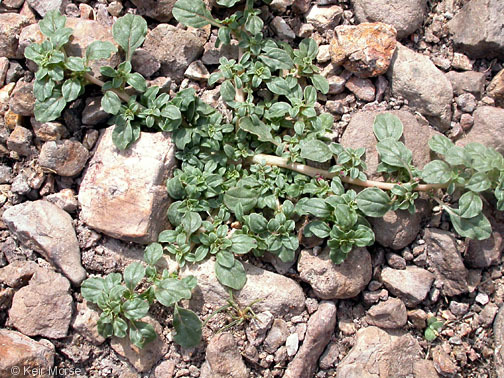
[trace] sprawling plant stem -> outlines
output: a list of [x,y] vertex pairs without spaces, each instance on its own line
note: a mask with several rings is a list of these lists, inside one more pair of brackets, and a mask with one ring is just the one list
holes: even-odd
[[[93,76],[88,73],[86,73],[85,75],[84,73],[84,78],[89,82],[93,84],[97,85],[101,87],[105,84],[103,81]],[[117,96],[127,103],[130,99],[130,96],[126,93],[122,91],[114,89],[111,89]]]
[[[339,175],[341,181],[350,184],[365,187],[376,187],[385,190],[391,190],[396,184],[370,180],[365,180],[353,179],[347,176],[342,176],[337,173],[332,173],[325,170],[298,163],[289,163],[288,159],[276,156],[263,154],[258,154],[248,159],[251,163],[260,164],[265,163],[263,164],[289,169],[312,177],[316,177],[318,176],[329,179]],[[414,190],[427,192],[431,190],[448,188],[446,184],[418,184]]]

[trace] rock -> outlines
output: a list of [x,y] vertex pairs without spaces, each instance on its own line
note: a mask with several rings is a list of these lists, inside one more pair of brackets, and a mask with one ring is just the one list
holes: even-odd
[[9,103],[10,110],[17,114],[25,116],[33,116],[33,112],[35,100],[36,100],[33,94],[33,84],[22,81],[18,81],[11,95]]
[[451,301],[449,307],[450,312],[455,316],[460,317],[466,314],[469,310],[469,305],[468,303],[464,303],[453,301]]
[[318,63],[326,63],[331,60],[330,49],[330,45],[320,45],[318,51],[317,56],[316,58]]
[[33,261],[23,261],[19,260],[12,262],[8,265],[0,269],[0,282],[12,288],[18,288],[27,285],[29,281],[33,275],[37,270],[42,269]]
[[393,26],[397,31],[397,38],[402,39],[411,34],[422,25],[426,11],[427,0],[395,0],[383,2],[378,2],[371,0],[352,0],[355,17],[359,23],[368,22],[381,22]]
[[277,16],[272,20],[271,25],[272,27],[279,39],[292,40],[294,40],[296,36],[292,29],[282,17]]
[[410,108],[421,113],[425,117],[435,126],[442,130],[446,130],[450,127],[451,117],[452,87],[449,81],[439,69],[438,70],[429,58],[410,49],[398,43],[388,71],[387,76],[390,81],[393,96],[401,96],[407,100]]
[[390,298],[386,301],[375,305],[368,310],[367,315],[367,319],[368,324],[383,328],[399,328],[404,326],[407,322],[407,312],[406,307],[400,299],[394,298]]
[[317,366],[317,361],[329,342],[336,324],[336,305],[332,302],[322,302],[317,311],[310,318],[308,322],[307,331],[304,341],[294,359],[289,364],[283,377],[286,378],[306,378],[313,377]]
[[11,183],[13,179],[12,174],[12,168],[6,165],[2,164],[0,164],[0,184],[7,184]]
[[434,371],[427,375],[420,375],[420,369],[424,363],[422,349],[419,344],[412,335],[405,333],[390,333],[379,328],[373,326],[360,329],[357,333],[357,338],[354,346],[346,356],[338,365],[336,373],[336,378],[353,377],[420,377],[425,378],[437,377]]
[[9,66],[9,59],[5,57],[0,57],[0,87],[2,87],[4,86],[6,77]]
[[177,28],[171,25],[165,24],[160,24],[148,33],[143,46],[144,50],[149,53],[161,63],[160,75],[167,76],[179,82],[183,79],[185,71],[191,62],[197,59],[203,51],[203,47],[205,42],[189,31]]
[[504,306],[501,306],[495,318],[493,325],[494,341],[495,345],[494,356],[494,363],[498,378],[504,376]]
[[368,218],[371,224],[375,234],[376,241],[385,247],[397,250],[401,250],[415,240],[421,229],[422,221],[430,215],[431,204],[426,200],[418,199],[416,203],[417,210],[414,214],[410,214],[408,210],[388,211],[382,218]]
[[454,51],[452,62],[451,64],[454,69],[462,70],[467,71],[471,71],[473,68],[473,62],[465,55],[461,53],[455,52]]
[[[254,305],[253,309],[256,313],[266,311],[270,311],[275,318],[285,317],[289,318],[293,316],[298,315],[304,310],[304,305],[305,299],[303,291],[299,285],[291,279],[262,269],[244,262],[245,270],[247,274],[247,281],[244,287],[239,291],[234,294],[235,301],[242,307],[248,306],[251,302],[260,298],[264,299]],[[181,271],[181,276],[194,275],[198,281],[198,286],[194,289],[190,305],[194,310],[200,310],[205,303],[211,303],[216,306],[224,305],[229,297],[227,290],[220,284],[215,276],[214,269],[215,261],[210,259],[202,263],[186,265]],[[277,290],[280,286],[283,290]]]
[[17,126],[14,130],[10,135],[7,141],[7,146],[9,150],[14,151],[21,156],[29,156],[31,153],[31,143],[33,135],[31,131],[21,126]]
[[287,354],[289,357],[293,357],[297,352],[299,347],[299,337],[297,333],[292,333],[294,334],[289,335],[286,340],[286,348]]
[[306,21],[311,24],[316,28],[320,30],[328,30],[333,28],[338,25],[342,17],[343,13],[343,9],[340,7],[335,5],[327,7],[320,6],[314,5],[309,11],[306,15]]
[[501,254],[504,247],[501,233],[494,231],[490,238],[483,240],[475,240],[469,239],[467,249],[464,255],[464,261],[467,266],[471,268],[487,268],[500,262]]
[[456,241],[452,233],[442,230],[433,228],[425,229],[424,238],[426,245],[429,263],[434,270],[436,279],[443,282],[443,293],[448,296],[458,295],[468,292],[468,271],[465,267],[461,256],[457,248]]
[[425,299],[429,291],[434,278],[433,274],[426,270],[415,266],[407,266],[405,270],[398,270],[386,267],[381,271],[381,279],[390,292],[401,299],[408,307],[414,307]]
[[17,9],[21,7],[23,5],[24,1],[25,0],[4,0],[3,2],[2,0],[2,5],[8,8],[13,9]]
[[92,97],[86,99],[86,104],[84,109],[82,113],[82,123],[86,125],[92,125],[90,126],[106,124],[106,121],[110,118],[110,114],[104,111],[101,105],[101,97]]
[[[35,371],[37,376],[45,378],[50,378],[49,369],[53,368],[55,350],[53,345],[45,339],[38,342],[18,332],[5,329],[0,329],[0,344],[2,347],[0,350],[0,377],[13,377],[17,376],[16,371],[20,372],[22,376],[30,376],[30,372]],[[26,375],[22,373],[26,370]]]
[[494,99],[498,105],[502,106],[504,102],[504,69],[496,74],[491,81],[487,88],[488,95]]
[[414,310],[410,310],[407,315],[414,327],[418,329],[423,330],[426,328],[426,322],[428,318],[428,315],[424,310],[420,309],[416,309]]
[[456,144],[460,146],[465,146],[466,144],[475,142],[483,144],[485,146],[495,148],[499,153],[504,154],[504,109],[498,108],[491,106],[481,106],[476,109],[473,114],[474,120],[473,126],[463,139],[458,140]]
[[392,57],[396,47],[396,31],[392,26],[381,23],[363,23],[355,26],[351,25],[343,25],[335,28],[335,36],[331,41],[330,50],[332,62],[337,65],[342,65],[349,71],[361,78],[365,78],[377,76],[384,74],[388,69]]
[[96,345],[100,345],[105,342],[105,338],[98,333],[97,324],[100,316],[100,312],[96,309],[94,305],[89,303],[85,300],[81,303],[77,303],[77,311],[72,323],[72,328],[76,331],[86,339],[92,343]]
[[2,219],[9,228],[9,229],[23,244],[39,253],[60,270],[72,283],[77,286],[86,278],[86,271],[81,267],[80,251],[71,218],[67,213],[56,206],[46,201],[39,200],[32,202],[25,202],[7,209],[3,214]]
[[285,321],[281,319],[275,319],[271,328],[264,342],[264,349],[269,353],[275,353],[276,350],[285,343],[287,338],[289,335],[289,331],[287,325]]
[[481,312],[478,316],[478,321],[479,325],[486,328],[487,327],[491,326],[498,311],[499,310],[497,305],[493,303],[488,303]]
[[250,321],[246,329],[247,338],[251,345],[255,346],[259,346],[263,342],[266,337],[267,332],[273,324],[274,318],[270,311],[265,311],[258,314]]
[[138,140],[125,151],[119,151],[114,145],[112,139],[113,127],[109,127],[101,136],[95,153],[84,174],[78,197],[79,202],[82,208],[81,218],[89,227],[115,238],[142,243],[148,243],[157,239],[157,235],[165,226],[166,211],[169,205],[168,196],[164,185],[175,164],[174,154],[175,148],[168,134],[143,132]]
[[279,13],[284,13],[287,9],[287,7],[291,6],[294,2],[294,0],[274,0],[269,4],[270,8],[271,8]]
[[187,77],[193,80],[200,81],[207,81],[210,76],[210,75],[207,69],[200,59],[191,63],[186,70],[184,74]]
[[172,10],[176,0],[132,0],[132,3],[136,6],[138,11],[140,15],[149,17],[154,19],[160,22],[169,22],[172,18]]
[[154,373],[153,378],[172,378],[174,374],[176,366],[175,362],[172,360],[166,360],[162,362],[154,369]]
[[64,10],[63,8],[64,2],[63,0],[27,0],[28,3],[30,7],[36,11],[41,17],[45,17],[46,13],[52,10],[59,10],[62,14]]
[[432,358],[436,369],[440,374],[444,376],[449,375],[447,376],[454,375],[458,371],[457,366],[451,359],[450,357],[443,349],[440,344],[432,349]]
[[150,77],[156,73],[160,69],[161,65],[159,61],[155,58],[148,52],[141,48],[137,48],[132,57],[131,63],[132,63],[133,70],[141,74],[146,78]]
[[31,125],[33,129],[35,136],[42,141],[51,141],[60,140],[65,138],[69,136],[68,131],[64,125],[58,122],[51,122],[41,123],[37,121],[33,116],[30,120]]
[[45,200],[54,204],[63,210],[69,213],[72,213],[76,211],[78,207],[78,202],[72,189],[62,189],[60,192],[49,195],[45,198]]
[[461,72],[451,71],[445,74],[451,84],[455,95],[460,95],[465,93],[469,93],[473,94],[477,98],[481,98],[482,93],[483,93],[486,80],[485,74],[480,72],[471,71]]
[[218,49],[215,45],[216,41],[216,36],[212,35],[209,40],[204,46],[204,51],[203,55],[201,59],[205,65],[215,65],[219,64],[219,60],[221,57],[225,57],[228,59],[233,59],[238,60],[238,43],[236,40],[232,40],[230,45],[220,45]]
[[364,289],[371,279],[372,272],[371,257],[366,248],[354,248],[343,263],[338,265],[334,264],[329,256],[329,249],[326,248],[320,255],[315,256],[307,250],[301,251],[298,263],[298,269],[301,280],[309,283],[318,297],[322,299],[343,299],[355,297]]
[[206,351],[206,358],[211,370],[211,375],[208,377],[217,378],[231,377],[236,378],[246,378],[249,376],[247,370],[232,334],[230,333],[222,333],[214,336],[209,342]]
[[113,350],[121,356],[126,358],[133,366],[140,373],[148,371],[161,359],[168,350],[168,346],[162,339],[162,326],[154,319],[148,316],[140,320],[150,324],[154,327],[157,336],[155,340],[145,344],[143,348],[141,349],[131,343],[128,337],[121,338],[115,337],[111,337],[110,345]]
[[351,77],[345,84],[346,88],[356,95],[356,97],[364,101],[371,102],[375,99],[376,90],[371,80],[369,79],[363,79],[356,77]]
[[456,103],[459,109],[464,112],[468,113],[472,113],[476,107],[477,103],[475,98],[472,94],[468,93],[463,93],[465,94],[462,94],[456,98]]
[[28,195],[28,194],[31,190],[31,189],[28,183],[28,179],[27,179],[26,175],[21,173],[21,174],[17,175],[13,181],[11,188],[12,193],[15,193],[21,195]]
[[452,36],[455,47],[468,55],[472,58],[493,58],[495,57],[504,58],[504,20],[502,16],[504,13],[504,3],[498,0],[474,0],[467,3],[455,16],[447,25]]
[[61,176],[72,177],[81,173],[89,157],[89,152],[80,142],[72,140],[66,139],[65,140],[51,141],[45,142],[41,150],[39,157],[39,164],[43,169],[48,169]]
[[[327,78],[329,85],[329,89],[328,94],[332,95],[333,94],[338,94],[343,92],[345,88],[346,79],[344,77],[337,75],[331,75],[327,77]],[[355,84],[352,86],[355,87]],[[326,102],[326,106],[328,106],[327,104]]]
[[73,300],[69,293],[70,285],[67,279],[55,272],[41,268],[36,270],[28,285],[18,290],[14,295],[12,302],[12,306],[9,312],[9,322],[22,333],[28,336],[39,336],[58,339],[66,337],[72,316],[72,306]]
[[[368,178],[372,180],[382,176],[376,170],[379,162],[378,155],[376,148],[377,141],[373,132],[373,125],[376,115],[386,113],[382,111],[359,111],[353,115],[340,141],[341,145],[347,148],[357,148],[362,147],[366,148],[365,160],[367,167],[365,171]],[[428,140],[437,133],[428,127],[421,126],[413,115],[406,111],[391,111],[390,113],[398,117],[402,122],[404,129],[403,136],[401,140],[412,152],[413,160],[413,164],[421,170],[430,160],[430,149],[428,145]]]
[[22,29],[30,24],[29,19],[17,13],[4,13],[0,15],[0,56],[3,57],[17,59],[22,58],[22,56],[17,53],[19,38]]
[[[395,269],[405,269],[406,267],[406,260],[401,256],[395,253],[387,253],[386,256],[387,264],[391,267]],[[382,284],[378,282],[378,284],[380,284],[381,285]]]

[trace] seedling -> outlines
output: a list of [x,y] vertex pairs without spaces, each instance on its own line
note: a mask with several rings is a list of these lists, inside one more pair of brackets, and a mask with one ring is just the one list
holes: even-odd
[[437,318],[433,316],[427,319],[427,328],[426,328],[424,333],[424,337],[427,341],[431,342],[435,340],[439,334],[440,329],[443,327],[444,323]]

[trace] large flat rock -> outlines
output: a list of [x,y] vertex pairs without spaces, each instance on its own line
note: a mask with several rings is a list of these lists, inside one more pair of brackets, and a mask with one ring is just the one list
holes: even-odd
[[125,151],[121,151],[114,146],[112,139],[113,127],[109,127],[101,136],[94,156],[90,162],[83,179],[80,189],[78,199],[82,208],[81,216],[84,222],[90,227],[114,238],[141,243],[148,243],[157,239],[158,233],[164,228],[169,199],[165,186],[165,182],[175,164],[174,152],[175,148],[169,135],[165,133],[141,133],[140,139]]

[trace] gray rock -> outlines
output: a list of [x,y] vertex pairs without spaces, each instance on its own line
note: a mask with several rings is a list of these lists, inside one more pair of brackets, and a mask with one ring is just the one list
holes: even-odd
[[60,192],[49,195],[45,198],[45,200],[54,204],[63,210],[69,213],[72,213],[76,211],[78,207],[78,202],[72,189],[62,189]]
[[408,100],[409,107],[419,112],[428,119],[430,123],[442,130],[448,130],[451,120],[451,104],[453,97],[453,90],[450,82],[445,76],[432,62],[429,58],[410,49],[398,43],[388,71],[387,76],[390,81],[393,96],[401,96]]
[[23,5],[24,1],[25,0],[4,0],[3,2],[2,0],[2,5],[3,5],[8,8],[15,9],[19,8]]
[[371,0],[352,0],[355,17],[359,23],[366,22],[382,22],[393,26],[397,31],[397,38],[401,39],[411,34],[422,25],[427,9],[427,0],[391,0],[384,2],[378,2]]
[[453,301],[451,301],[449,307],[450,312],[457,317],[465,315],[468,311],[470,306],[468,303],[464,303]]
[[298,263],[298,271],[302,280],[309,283],[318,297],[322,299],[343,299],[355,297],[364,289],[371,279],[372,272],[371,257],[366,248],[355,248],[350,252],[345,261],[341,264],[337,265],[333,263],[329,256],[329,249],[325,249],[320,255],[315,256],[305,249],[301,251]]
[[27,0],[27,1],[31,8],[35,10],[41,17],[45,17],[46,13],[52,10],[59,10],[62,14],[64,10],[64,0]]
[[286,347],[287,355],[290,357],[294,356],[297,352],[299,347],[299,337],[297,332],[294,333],[289,335],[286,340]]
[[188,66],[188,67],[185,72],[184,75],[190,79],[198,81],[207,81],[210,76],[210,75],[207,69],[202,62],[203,61],[198,60],[193,62]]
[[163,357],[168,350],[168,344],[165,343],[162,338],[162,334],[163,328],[157,321],[149,316],[148,316],[140,320],[150,324],[154,327],[157,336],[155,340],[145,344],[143,348],[141,349],[131,343],[128,337],[121,338],[113,337],[110,342],[110,345],[113,350],[121,356],[126,358],[137,371],[141,373],[148,371]]
[[26,195],[31,191],[31,187],[29,185],[28,180],[25,174],[21,173],[20,174],[16,176],[12,183],[11,188],[12,193],[15,193],[21,195]]
[[495,148],[499,153],[504,154],[504,109],[488,106],[477,107],[473,114],[474,120],[473,126],[463,139],[458,140],[456,144],[460,146],[465,146],[466,144],[474,142],[483,144],[485,146]]
[[133,70],[141,74],[146,78],[150,77],[154,74],[160,69],[161,65],[159,61],[147,51],[143,49],[139,48],[140,49],[136,49],[132,57],[131,63],[132,63]]
[[476,107],[477,103],[475,97],[470,93],[466,93],[459,95],[456,99],[456,103],[459,109],[464,112],[468,113],[472,113]]
[[387,253],[386,256],[387,264],[391,267],[395,269],[405,269],[406,267],[406,260],[401,256],[395,253]]
[[64,125],[58,122],[51,122],[41,123],[37,121],[33,116],[30,120],[30,122],[36,138],[40,139],[42,141],[51,141],[60,140],[65,138],[69,136],[68,131]]
[[271,8],[279,13],[284,13],[287,9],[287,7],[291,6],[294,2],[294,0],[274,0],[269,4],[270,8]]
[[357,338],[354,346],[346,356],[338,365],[336,373],[336,378],[357,377],[413,377],[432,378],[437,376],[433,366],[432,361],[424,360],[422,349],[419,344],[412,335],[405,333],[390,333],[374,326],[360,329],[357,333]]
[[9,59],[5,57],[0,57],[0,88],[1,86],[2,88],[5,83],[5,81],[9,66]]
[[[42,340],[38,342],[18,332],[5,329],[0,329],[0,344],[2,347],[0,362],[0,377],[14,377],[19,374],[14,374],[18,368],[21,374],[25,368],[30,372],[35,371],[39,377],[47,378],[51,377],[48,373],[49,369],[53,368],[55,349],[53,345],[48,340]],[[37,373],[42,371],[42,374]]]
[[247,338],[251,345],[258,346],[265,340],[267,331],[269,330],[273,323],[274,318],[270,311],[263,311],[265,312],[258,313],[249,323],[246,328],[246,332]]
[[[247,274],[247,281],[244,287],[239,291],[235,293],[235,300],[240,306],[245,307],[249,305],[252,301],[263,298],[252,307],[255,312],[270,311],[275,318],[284,317],[289,318],[293,316],[298,315],[304,310],[304,305],[305,299],[303,291],[299,285],[291,279],[262,269],[244,262],[245,270]],[[189,305],[196,310],[201,310],[204,303],[211,303],[216,306],[224,305],[229,296],[227,290],[218,282],[214,272],[215,261],[210,259],[202,263],[187,265],[181,270],[181,276],[194,275],[198,281],[198,285],[193,291],[192,298]],[[277,289],[282,287],[282,291]]]
[[319,360],[319,367],[324,370],[334,367],[338,360],[339,355],[341,352],[340,348],[337,342],[331,342],[329,344]]
[[272,20],[271,25],[272,27],[279,39],[291,40],[295,39],[296,36],[292,29],[282,17],[277,16]]
[[443,230],[433,228],[425,229],[424,239],[426,243],[429,264],[434,270],[436,279],[443,283],[443,293],[448,296],[463,294],[469,292],[468,281],[468,271],[464,265],[453,234]]
[[461,72],[451,71],[445,74],[452,86],[455,95],[460,95],[465,93],[469,93],[473,94],[476,98],[480,98],[484,90],[485,83],[486,81],[485,74],[480,72],[471,71]]
[[203,53],[203,47],[205,42],[189,31],[177,28],[168,24],[160,24],[148,33],[144,43],[143,48],[158,60],[161,63],[160,74],[164,76],[168,76],[175,80],[180,82],[184,78],[184,73],[190,63],[197,59]]
[[29,281],[36,271],[42,268],[37,265],[34,261],[23,261],[19,260],[12,262],[6,266],[0,269],[0,282],[12,288],[18,288],[27,285]]
[[98,333],[97,324],[100,316],[100,312],[95,307],[93,304],[91,304],[84,300],[82,303],[77,303],[77,311],[75,316],[72,322],[72,328],[86,339],[92,343],[96,345],[100,345],[105,342],[105,338]]
[[493,325],[494,341],[495,345],[494,356],[494,361],[495,367],[498,377],[504,376],[504,306],[501,306],[495,318]]
[[[487,88],[487,92],[490,97],[493,98],[498,106],[502,107],[504,102],[504,69],[500,70],[492,79],[490,83]],[[1,75],[0,77],[0,83],[1,81]]]
[[36,270],[28,285],[18,290],[14,295],[12,302],[12,306],[9,312],[9,322],[22,333],[28,336],[40,336],[57,339],[66,337],[71,320],[72,314],[72,305],[73,301],[71,295],[69,294],[70,284],[67,279],[59,274],[49,270],[40,268]]
[[7,145],[8,149],[17,153],[21,156],[29,156],[31,153],[31,144],[33,135],[31,131],[21,126],[16,126],[12,132],[7,140]]
[[202,377],[215,378],[233,377],[236,378],[246,378],[249,376],[247,370],[232,334],[230,333],[222,333],[216,335],[210,340],[206,350],[206,358],[211,371],[209,375],[201,375]]
[[68,279],[75,285],[79,285],[86,278],[86,273],[81,264],[80,255],[80,251],[71,218],[68,214],[56,206],[46,201],[25,202],[7,209],[3,214],[2,219],[9,228],[10,231],[25,245],[43,255],[46,259],[63,272]]
[[286,322],[282,319],[275,319],[271,328],[269,331],[267,336],[264,341],[264,346],[265,350],[269,353],[275,353],[276,350],[285,343],[289,334],[289,330]]
[[478,322],[480,326],[485,327],[489,327],[491,326],[498,311],[498,307],[496,304],[492,303],[488,303],[483,309],[479,315],[478,313]]
[[92,97],[86,99],[86,104],[84,109],[82,113],[82,123],[86,125],[93,125],[91,126],[105,124],[110,117],[109,113],[105,112],[101,106],[101,97]]
[[149,17],[154,19],[160,22],[166,22],[172,20],[172,10],[176,0],[132,0],[132,3],[136,6],[138,11],[140,15]]
[[15,113],[24,116],[34,116],[33,110],[34,108],[35,98],[33,94],[33,84],[22,81],[18,81],[11,95],[9,103],[9,108]]
[[375,87],[370,79],[364,79],[353,76],[345,83],[345,87],[350,91],[356,95],[356,97],[364,101],[371,102],[375,99],[376,91]]
[[45,142],[41,150],[39,157],[39,165],[43,168],[48,169],[61,176],[72,177],[80,174],[84,168],[89,157],[89,152],[80,142],[72,140],[66,139],[65,140],[51,141]]
[[112,139],[113,127],[109,127],[101,136],[95,153],[84,174],[78,197],[79,202],[82,208],[81,215],[84,222],[91,228],[118,239],[143,243],[148,243],[157,239],[158,233],[164,229],[166,213],[169,203],[165,187],[165,183],[175,164],[174,153],[175,147],[167,133],[142,133],[139,139],[125,151],[119,151],[114,145]]
[[[329,85],[329,89],[328,94],[338,94],[343,92],[345,88],[346,79],[344,77],[337,75],[331,75],[327,77],[327,78]],[[330,106],[327,104],[326,102],[326,106]]]
[[327,7],[323,6],[314,5],[309,11],[306,15],[306,21],[311,24],[316,28],[320,30],[329,30],[333,28],[338,25],[342,17],[343,13],[343,9],[340,7],[335,5]]
[[404,326],[407,322],[407,312],[406,307],[400,299],[394,298],[390,298],[386,301],[375,305],[368,310],[367,315],[367,319],[368,324],[383,328],[399,328]]
[[504,57],[504,3],[499,0],[474,0],[467,3],[455,16],[448,24],[449,31],[451,32],[455,46],[472,58],[484,58]]
[[[367,167],[365,172],[369,179],[376,179],[382,176],[376,171],[379,161],[379,156],[376,147],[377,141],[373,131],[373,125],[376,115],[385,113],[382,111],[361,111],[354,114],[343,135],[340,142],[344,147],[357,148],[362,147],[366,148],[365,160]],[[414,165],[421,169],[430,161],[430,149],[428,145],[428,140],[434,135],[438,133],[430,128],[420,125],[412,114],[406,111],[393,111],[388,113],[392,113],[400,119],[404,128],[403,136],[401,140],[412,152],[412,160]]]
[[500,262],[502,251],[504,247],[502,236],[500,232],[494,231],[488,239],[482,240],[475,240],[469,239],[467,249],[464,255],[464,261],[467,266],[471,268],[487,268]]
[[205,65],[215,65],[219,64],[219,60],[221,57],[225,57],[229,59],[233,59],[238,60],[238,43],[236,40],[232,40],[230,45],[220,45],[218,49],[215,45],[216,41],[216,36],[212,35],[209,40],[204,46],[204,51],[203,55],[201,59]]
[[317,366],[317,362],[320,356],[329,342],[336,324],[336,305],[332,302],[322,302],[317,311],[308,321],[307,332],[303,343],[295,357],[289,364],[283,378],[308,378],[313,377]]
[[405,247],[415,240],[421,229],[422,220],[430,215],[431,204],[427,201],[421,199],[416,201],[417,210],[414,214],[410,214],[408,210],[389,211],[381,218],[370,218],[369,220],[375,233],[376,241],[385,247],[390,248],[395,250],[399,250]]
[[0,56],[3,57],[17,59],[23,57],[17,53],[19,38],[22,29],[30,24],[29,19],[17,13],[4,13],[0,15]]
[[381,271],[381,279],[390,292],[401,299],[408,307],[414,307],[419,303],[424,300],[429,292],[432,283],[434,279],[434,275],[427,270],[413,266],[409,266],[404,270],[398,270],[386,267]]

